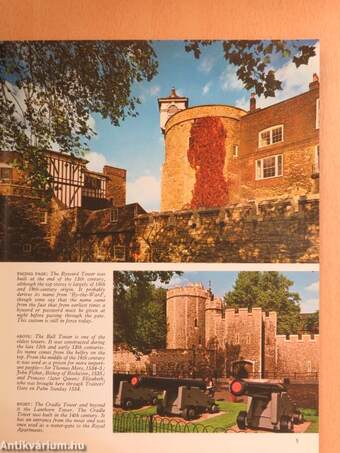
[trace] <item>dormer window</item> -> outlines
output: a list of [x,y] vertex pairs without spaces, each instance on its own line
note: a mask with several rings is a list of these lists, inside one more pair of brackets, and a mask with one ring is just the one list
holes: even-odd
[[278,143],[283,142],[283,125],[278,125],[266,129],[259,132],[259,145],[258,143],[259,148],[260,148]]

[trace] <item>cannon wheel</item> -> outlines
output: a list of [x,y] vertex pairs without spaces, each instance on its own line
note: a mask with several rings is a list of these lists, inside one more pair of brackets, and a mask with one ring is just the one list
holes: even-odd
[[304,423],[304,417],[303,413],[299,412],[294,414],[293,419],[294,424],[300,424]]
[[128,410],[133,408],[134,407],[134,403],[132,399],[128,398],[124,400],[123,405],[123,409]]
[[213,404],[209,407],[208,412],[211,413],[218,413],[219,411],[219,407],[215,404]]
[[237,420],[236,420],[238,428],[243,430],[246,429],[247,425],[247,412],[245,411],[240,411],[237,417]]
[[280,420],[280,432],[286,432],[284,433],[292,432],[293,430],[293,424],[292,420],[289,416],[285,415],[283,415]]
[[156,397],[152,398],[151,403],[154,407],[155,406],[158,404],[158,399],[159,398]]
[[185,420],[191,420],[195,418],[196,418],[197,413],[195,408],[191,406],[188,406],[190,407],[186,407],[182,412],[182,415]]

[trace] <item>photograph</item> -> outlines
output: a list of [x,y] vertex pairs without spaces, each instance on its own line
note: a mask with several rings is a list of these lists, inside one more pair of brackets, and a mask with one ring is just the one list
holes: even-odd
[[113,432],[240,433],[317,433],[319,428],[319,273],[315,271],[142,271],[114,271],[113,278]]
[[1,261],[140,262],[266,263],[319,263],[319,198],[320,48],[318,39],[304,40],[246,40],[126,41],[1,41],[0,46],[0,251]]

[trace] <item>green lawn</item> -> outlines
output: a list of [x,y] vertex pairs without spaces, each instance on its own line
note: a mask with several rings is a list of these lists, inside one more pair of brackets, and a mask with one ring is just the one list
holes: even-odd
[[[236,420],[238,413],[242,410],[246,410],[246,404],[242,403],[235,403],[224,401],[218,401],[218,403],[220,410],[223,414],[214,416],[203,421],[197,421],[193,420],[192,423],[196,423],[203,426],[208,426],[213,429],[218,428],[226,429],[231,427],[236,424]],[[319,418],[315,409],[302,409],[306,421],[311,421],[312,423],[307,432],[312,433],[317,433],[319,428]],[[150,406],[148,407],[144,407],[140,409],[129,411],[129,414],[144,415],[156,415],[156,410],[155,406]],[[188,426],[185,428],[177,427],[177,431],[183,431],[184,429],[189,432],[193,431],[194,427]]]
[[307,433],[318,433],[319,431],[319,417],[317,414],[317,413],[316,409],[301,409],[302,413],[303,412],[305,420],[307,421],[311,421],[312,422],[310,426],[307,431]]

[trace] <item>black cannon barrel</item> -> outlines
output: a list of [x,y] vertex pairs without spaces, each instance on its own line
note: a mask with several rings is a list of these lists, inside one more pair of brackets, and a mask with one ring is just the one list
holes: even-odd
[[141,386],[155,389],[168,390],[172,389],[176,389],[181,386],[193,387],[197,387],[203,390],[207,389],[206,388],[206,384],[204,380],[200,379],[186,379],[165,377],[147,376],[133,376],[130,381],[132,385],[136,387]]
[[118,391],[119,385],[121,381],[125,381],[130,382],[131,378],[133,375],[130,373],[113,373],[113,389],[114,393]]
[[269,395],[272,393],[279,393],[287,391],[287,387],[286,383],[282,382],[263,381],[251,380],[234,380],[230,385],[230,392],[236,396],[246,395],[251,396],[257,394]]

